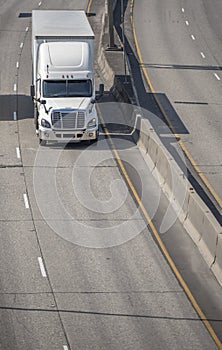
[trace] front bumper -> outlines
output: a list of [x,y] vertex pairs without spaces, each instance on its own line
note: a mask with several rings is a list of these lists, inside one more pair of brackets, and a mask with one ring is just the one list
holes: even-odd
[[39,138],[42,140],[50,141],[65,142],[77,142],[89,140],[94,140],[98,138],[98,128],[94,128],[94,129],[69,131],[65,130],[54,130],[41,127],[39,129]]

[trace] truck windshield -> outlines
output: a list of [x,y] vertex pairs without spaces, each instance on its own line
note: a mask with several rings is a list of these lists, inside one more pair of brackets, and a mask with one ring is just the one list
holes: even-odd
[[57,97],[88,97],[92,96],[92,84],[91,80],[44,80],[43,83],[43,96],[48,98]]

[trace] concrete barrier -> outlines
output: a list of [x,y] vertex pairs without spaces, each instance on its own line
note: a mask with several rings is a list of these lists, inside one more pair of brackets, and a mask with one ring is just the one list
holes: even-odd
[[98,64],[99,68],[104,80],[106,81],[106,84],[107,88],[110,88],[114,79],[114,73],[110,66],[109,65],[105,58],[104,49],[101,49],[98,58]]
[[185,228],[197,246],[201,238],[204,216],[207,211],[207,209],[204,204],[200,199],[198,195],[193,191],[191,191],[189,197],[187,210],[186,214],[186,218],[183,224]]
[[[221,227],[205,204],[194,190],[183,172],[156,135],[147,120],[142,120],[140,134],[138,142],[138,146],[143,149],[144,154],[150,157],[148,164],[155,177],[159,180],[159,183],[163,191],[167,196],[171,205],[178,215],[178,219],[179,219],[190,236],[197,246],[209,267],[213,266],[212,271],[216,271],[218,280],[221,284],[222,278],[222,271],[220,259],[222,253],[218,252],[218,237],[221,237],[222,231]],[[217,262],[215,266],[213,265],[217,255]]]
[[153,162],[153,173],[157,171],[160,185],[163,191],[169,199],[170,204],[178,214],[179,219],[190,236],[197,246],[200,252],[208,265],[212,270],[221,285],[222,285],[222,228],[208,208],[199,196],[193,189],[190,183],[176,162],[165,148],[161,141],[154,137],[149,124],[145,119],[141,123],[141,129],[138,142],[138,146],[141,147]]
[[138,136],[137,144],[139,147],[144,149],[144,150],[146,154],[148,150],[147,147],[148,143],[148,139],[150,136],[150,128],[149,128],[147,123],[144,123],[144,121],[142,118],[140,125],[140,130],[144,129],[143,130],[142,132],[141,130]]
[[216,255],[215,260],[211,268],[212,271],[219,282],[222,286],[222,272],[221,274],[222,268],[222,234],[219,234],[218,237],[217,245],[216,250]]
[[176,212],[181,223],[184,223],[187,217],[187,211],[189,202],[190,194],[190,190],[189,185],[184,174],[180,168],[174,166],[175,162],[173,158],[168,159],[170,166],[167,167],[167,172],[164,185],[163,186],[163,191],[169,199],[171,205]]
[[113,84],[115,74],[113,70],[109,64],[107,59],[106,58],[105,51],[103,43],[103,36],[105,32],[105,29],[107,25],[106,20],[106,16],[104,12],[102,19],[102,23],[101,34],[99,40],[98,53],[97,58],[97,62],[98,68],[102,76],[106,83],[106,87],[109,88],[111,88]]
[[154,171],[157,172],[153,175],[159,179],[159,183],[162,189],[169,199],[171,205],[178,215],[181,222],[184,222],[187,215],[186,212],[188,205],[189,191],[188,193],[189,186],[185,176],[181,169],[177,165],[175,168],[175,161],[163,145],[152,128],[148,120],[142,119],[141,123],[141,127],[139,139],[137,143],[139,147],[143,149],[151,159],[152,163],[149,161],[150,170],[154,173]]
[[157,169],[160,174],[161,178],[161,182],[160,184],[161,188],[165,184],[169,177],[169,173],[171,176],[171,164],[170,160],[165,152],[165,150],[161,147],[158,146],[157,148],[156,159],[155,164]]
[[208,211],[207,213],[206,211],[203,220],[203,224],[201,228],[201,238],[198,244],[198,247],[209,267],[211,267],[215,260],[216,256],[216,252],[218,240],[218,236],[220,235],[221,231],[221,229],[213,215]]

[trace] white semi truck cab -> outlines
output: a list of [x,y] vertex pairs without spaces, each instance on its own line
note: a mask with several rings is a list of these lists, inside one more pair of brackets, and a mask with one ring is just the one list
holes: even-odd
[[33,84],[31,87],[31,93],[34,103],[34,113],[36,129],[40,143],[44,144],[48,141],[54,141],[65,142],[87,140],[97,140],[98,136],[98,119],[95,104],[94,57],[94,34],[84,11],[60,10],[32,10],[32,47],[33,69]]

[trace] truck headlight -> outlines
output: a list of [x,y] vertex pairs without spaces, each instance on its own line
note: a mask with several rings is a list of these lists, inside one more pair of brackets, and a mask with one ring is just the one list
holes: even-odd
[[50,123],[46,120],[45,119],[41,119],[41,126],[47,128],[51,128],[51,127]]
[[87,128],[92,128],[96,127],[96,118],[94,118],[90,120],[87,125]]

